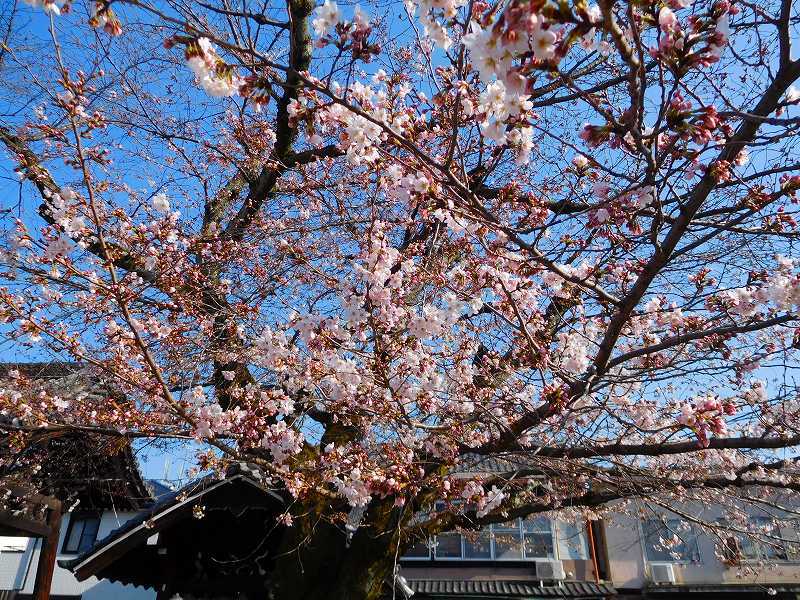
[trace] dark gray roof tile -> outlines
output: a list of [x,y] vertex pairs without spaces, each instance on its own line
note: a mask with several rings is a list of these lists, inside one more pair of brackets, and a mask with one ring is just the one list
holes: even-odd
[[542,598],[557,598],[590,600],[607,598],[616,592],[610,585],[591,582],[565,582],[555,585],[541,585],[535,581],[473,580],[437,579],[439,580],[409,580],[408,584],[414,592],[422,597],[442,598],[449,597],[465,597],[475,600],[479,598],[524,598],[530,600]]

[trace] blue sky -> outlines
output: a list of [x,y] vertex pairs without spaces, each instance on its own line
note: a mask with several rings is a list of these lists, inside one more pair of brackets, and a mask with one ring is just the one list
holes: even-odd
[[[144,442],[140,451],[145,474],[149,477],[161,477],[166,473],[168,478],[178,478],[193,462],[193,448],[177,443],[168,449],[152,448]],[[47,16],[40,11],[22,7],[19,19],[18,26],[30,40],[38,40],[45,43],[43,51],[51,51],[47,45],[49,37],[47,29],[49,22]],[[19,184],[15,175],[10,172],[10,163],[4,154],[0,158],[0,207],[13,207],[19,198]],[[165,173],[131,171],[126,181],[131,187],[156,193],[164,178]],[[36,360],[46,360],[51,358],[32,349],[23,350],[17,346],[0,343],[0,360],[11,361]],[[57,20],[60,37],[67,42],[75,36],[94,36],[89,27],[72,28],[67,17]],[[39,202],[30,185],[25,184],[22,197],[26,214],[36,214],[32,211]],[[19,120],[30,118],[36,105],[47,100],[41,97],[32,99],[14,119]],[[0,113],[7,114],[19,109],[19,99],[1,99]],[[54,174],[58,179],[75,177],[72,171],[55,167]],[[194,101],[201,102],[200,93],[189,92]],[[183,80],[191,85],[191,75],[186,69]],[[181,111],[179,104],[168,105],[167,110]],[[28,224],[39,227],[42,223],[33,219]],[[207,104],[209,114],[219,106]],[[368,65],[367,70],[377,69],[379,65]],[[344,15],[350,15],[350,8],[343,8]],[[7,220],[0,220],[0,228],[7,224]],[[776,366],[774,370],[777,380],[779,374]],[[402,21],[397,27],[405,27]],[[755,159],[763,161],[769,157]],[[128,142],[122,138],[123,145]]]
[[[38,230],[44,223],[36,216],[35,208],[41,202],[32,185],[26,182],[22,184],[13,170],[14,165],[4,150],[0,154],[0,236],[8,232],[11,222],[4,210],[11,210],[13,216],[22,216],[29,227]],[[172,443],[169,448],[154,447],[149,441],[135,442],[135,445],[144,476],[148,478],[168,479],[177,484],[189,477],[189,470],[194,463],[194,445],[181,442]],[[15,40],[21,46],[41,45],[41,53],[52,53],[48,17],[41,10],[29,8],[23,3],[17,2],[20,6],[14,22]],[[47,96],[30,88],[30,94],[27,98],[9,97],[0,98],[0,118],[7,123],[15,123],[34,118],[34,110],[39,104],[48,106],[50,115],[55,113]],[[0,337],[0,362],[15,362],[50,361],[60,358],[36,346],[25,347]],[[70,26],[78,15],[55,19],[60,42],[70,45],[73,36],[95,35],[85,23],[79,30]],[[158,173],[130,173],[128,184],[139,189],[158,186]],[[57,181],[64,181],[75,177],[74,171],[51,164],[49,166]],[[8,55],[3,69],[7,74],[9,67],[17,75]]]

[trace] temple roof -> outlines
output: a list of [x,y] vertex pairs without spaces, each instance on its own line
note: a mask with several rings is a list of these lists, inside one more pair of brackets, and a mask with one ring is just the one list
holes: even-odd
[[[2,484],[27,486],[37,493],[58,498],[66,511],[78,503],[82,508],[95,509],[114,508],[120,510],[135,510],[152,503],[154,496],[143,480],[129,439],[123,436],[112,436],[90,433],[78,429],[60,428],[51,430],[47,428],[24,433],[23,448],[19,448],[20,439],[16,424],[10,417],[0,416],[0,458],[6,458],[2,463]],[[111,399],[119,403],[128,401],[121,392],[87,366],[72,362],[49,362],[45,363],[0,363],[0,390],[15,390],[15,371],[35,384],[36,388],[67,399],[81,398],[81,402],[107,403]]]
[[[73,559],[58,561],[62,567],[72,570],[80,581],[92,576],[128,584],[155,587],[164,582],[163,556],[176,557],[191,563],[193,569],[203,562],[196,560],[207,544],[224,554],[229,546],[235,549],[248,548],[248,536],[252,536],[262,542],[274,527],[263,511],[269,512],[273,520],[285,508],[284,499],[277,493],[268,489],[259,471],[246,465],[234,464],[223,479],[215,474],[204,477],[178,490],[163,495],[156,503],[100,540],[89,550]],[[230,575],[219,568],[215,576],[219,583]],[[212,565],[202,564],[204,572],[214,570]],[[264,565],[255,563],[256,570],[263,570]],[[195,580],[200,581],[204,575],[197,572]],[[206,552],[204,560],[215,559]],[[266,548],[263,552],[265,559],[268,552]],[[266,534],[263,527],[270,527]]]

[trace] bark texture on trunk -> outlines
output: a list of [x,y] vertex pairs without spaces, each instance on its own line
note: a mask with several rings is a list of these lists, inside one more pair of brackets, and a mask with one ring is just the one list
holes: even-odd
[[[287,530],[276,558],[270,578],[269,600],[375,600],[386,597],[392,598],[392,584],[397,552],[397,538],[392,529],[383,529],[374,523],[360,526],[348,540],[349,533],[344,525],[335,525],[322,521],[314,523],[304,519]],[[384,525],[388,525],[385,519],[379,519]]]

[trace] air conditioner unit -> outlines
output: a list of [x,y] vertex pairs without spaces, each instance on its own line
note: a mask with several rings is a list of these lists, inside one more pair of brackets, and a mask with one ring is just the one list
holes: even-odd
[[650,569],[651,579],[653,583],[662,584],[671,584],[676,582],[675,573],[672,563],[650,563]]
[[550,559],[544,560],[536,560],[536,578],[543,580],[564,580],[566,577],[562,561]]

